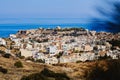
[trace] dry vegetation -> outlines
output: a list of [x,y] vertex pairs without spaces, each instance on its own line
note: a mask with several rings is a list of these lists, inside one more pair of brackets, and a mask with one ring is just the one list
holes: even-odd
[[6,74],[0,73],[0,80],[20,80],[23,75],[27,75],[37,72],[41,71],[43,69],[44,65],[36,64],[28,62],[22,61],[24,67],[22,68],[16,68],[14,65],[15,62],[19,60],[17,60],[4,58],[2,57],[0,57],[0,66],[4,67],[4,68],[8,69],[8,73]]
[[[44,69],[46,68],[50,70],[55,72],[56,73],[66,73],[67,75],[70,79],[71,80],[91,80],[99,78],[102,78],[99,80],[119,80],[120,78],[117,76],[120,76],[120,71],[119,69],[120,65],[120,61],[118,60],[105,60],[90,62],[71,63],[60,64],[50,65],[41,64],[39,63],[27,62],[23,60],[11,58],[6,58],[0,57],[0,66],[7,69],[8,70],[7,74],[5,74],[1,72],[0,73],[0,80],[20,80],[23,76],[27,76],[31,74],[39,73]],[[23,68],[16,68],[14,65],[15,62],[20,60],[23,64]],[[111,79],[108,78],[109,75]],[[114,78],[115,77],[117,78]]]

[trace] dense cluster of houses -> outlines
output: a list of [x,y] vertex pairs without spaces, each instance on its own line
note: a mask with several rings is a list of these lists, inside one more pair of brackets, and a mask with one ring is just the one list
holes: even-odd
[[[120,50],[119,46],[116,50],[111,50],[112,45],[108,42],[106,40],[98,39],[98,35],[96,35],[96,31],[91,31],[80,29],[82,30],[70,29],[65,29],[67,30],[62,29],[59,27],[55,28],[57,29],[36,29],[32,30],[20,31],[16,34],[11,34],[10,37],[11,41],[12,41],[16,44],[12,44],[11,46],[16,49],[19,49],[21,53],[20,55],[25,57],[26,58],[31,57],[35,60],[42,60],[45,62],[43,63],[50,64],[63,63],[81,61],[90,61],[94,60],[99,59],[99,57],[109,56],[110,57],[113,59],[118,59],[120,54]],[[0,38],[0,45],[6,45],[6,43],[4,39]]]

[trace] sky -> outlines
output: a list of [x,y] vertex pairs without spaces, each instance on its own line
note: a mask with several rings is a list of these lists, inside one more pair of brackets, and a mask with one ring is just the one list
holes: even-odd
[[[51,21],[51,23],[54,22],[68,23],[72,22],[74,23],[83,22],[94,17],[101,17],[97,11],[96,12],[96,7],[100,7],[104,9],[104,8],[109,9],[109,6],[103,1],[105,0],[0,0],[0,24],[9,23],[32,23],[30,22],[37,23],[43,23]],[[56,20],[54,20],[51,18],[61,18]],[[47,21],[42,18],[51,19]],[[72,18],[76,18],[73,20],[68,20]],[[66,20],[62,20],[60,19],[64,19],[67,18]],[[115,1],[116,0],[113,0],[110,1]],[[76,19],[77,18],[79,19]],[[41,19],[43,20],[40,20]]]
[[0,18],[86,18],[92,15],[97,15],[94,9],[95,6],[98,5],[102,6],[102,5],[104,6],[103,2],[101,1],[103,0],[0,0]]

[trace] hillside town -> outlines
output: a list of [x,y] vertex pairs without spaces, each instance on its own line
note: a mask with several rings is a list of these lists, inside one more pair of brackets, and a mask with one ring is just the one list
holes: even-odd
[[38,61],[42,63],[48,64],[67,63],[80,61],[82,62],[89,61],[93,61],[98,60],[102,58],[120,59],[120,48],[119,43],[116,45],[113,44],[112,41],[117,40],[119,41],[120,39],[120,35],[119,33],[113,34],[115,33],[102,32],[90,31],[86,29],[80,28],[62,28],[59,26],[54,29],[47,29],[41,28],[37,29],[25,30],[21,30],[16,33],[17,34],[12,34],[8,37],[10,38],[0,38],[0,51],[3,52],[8,55],[8,54],[16,58],[23,58],[27,61],[29,60]]

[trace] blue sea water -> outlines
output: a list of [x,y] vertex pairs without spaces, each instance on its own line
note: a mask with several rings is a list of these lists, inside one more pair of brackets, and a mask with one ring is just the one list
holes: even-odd
[[[76,28],[80,27],[91,30],[93,29],[94,30],[100,31],[100,28],[99,30],[91,28],[97,25],[93,24],[89,24],[85,23],[87,24],[83,24],[79,23],[81,24],[41,24],[43,25],[39,24],[0,24],[0,37],[9,37],[10,34],[14,34],[18,32],[20,30],[36,29],[41,28],[47,28],[45,29],[50,28],[57,28],[55,27],[60,26],[62,28],[67,28],[74,27],[78,27]],[[103,29],[101,28],[101,30],[105,30]]]
[[66,28],[73,27],[82,27],[90,30],[94,30],[98,31],[105,30],[104,27],[99,27],[99,29],[95,23],[90,23],[92,22],[87,19],[71,18],[53,18],[49,19],[47,18],[43,19],[45,18],[38,19],[40,18],[21,19],[13,18],[9,18],[3,19],[5,18],[1,19],[0,17],[0,37],[9,37],[10,34],[14,34],[18,32],[20,30],[36,29],[41,27],[44,28],[54,28],[58,26],[62,26],[60,27],[64,28],[68,27]]

